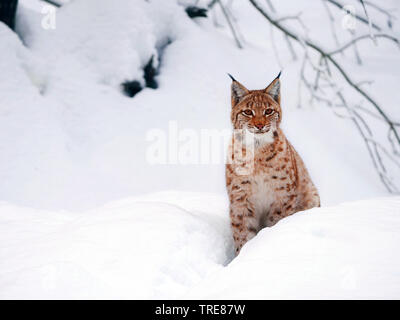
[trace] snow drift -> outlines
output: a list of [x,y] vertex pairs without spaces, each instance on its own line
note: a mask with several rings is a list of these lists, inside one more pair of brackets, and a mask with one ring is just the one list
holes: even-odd
[[209,194],[170,192],[144,196],[111,203],[101,208],[77,214],[41,211],[2,204],[0,208],[0,298],[22,298],[27,299],[110,298],[114,299],[185,298],[216,299],[281,298],[400,298],[400,197],[363,201],[300,212],[279,222],[275,227],[264,229],[242,249],[240,255],[228,264],[233,258],[233,249],[225,198]]
[[254,241],[250,241],[238,258],[233,261],[227,268],[214,274],[191,291],[190,297],[220,299],[398,299],[400,295],[400,256],[399,252],[400,240],[400,197],[347,203],[332,207],[316,208],[296,214],[279,222],[276,227],[261,230]]

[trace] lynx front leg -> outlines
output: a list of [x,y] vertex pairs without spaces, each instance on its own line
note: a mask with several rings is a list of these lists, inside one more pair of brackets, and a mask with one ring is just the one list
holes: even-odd
[[314,207],[320,207],[320,198],[317,190],[315,186],[314,185],[310,185],[304,194],[301,203],[302,207],[301,210],[305,210],[310,209]]
[[244,244],[256,235],[258,231],[258,227],[253,206],[248,202],[245,195],[238,196],[236,195],[234,199],[231,199],[230,209],[231,227],[232,225],[233,236],[235,247],[235,254],[238,255],[240,251]]

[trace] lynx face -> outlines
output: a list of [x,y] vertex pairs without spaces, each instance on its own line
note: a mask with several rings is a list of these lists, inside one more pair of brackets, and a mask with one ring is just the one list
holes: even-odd
[[265,90],[248,90],[238,82],[235,79],[232,84],[232,103],[231,120],[235,130],[246,129],[256,135],[271,134],[279,128],[281,118],[280,95],[280,85],[279,78],[276,78]]
[[279,127],[281,110],[279,104],[269,96],[266,94],[261,93],[257,94],[253,93],[247,97],[234,108],[232,110],[233,125],[235,129],[246,129],[255,134],[263,134],[269,132],[270,130],[274,131]]

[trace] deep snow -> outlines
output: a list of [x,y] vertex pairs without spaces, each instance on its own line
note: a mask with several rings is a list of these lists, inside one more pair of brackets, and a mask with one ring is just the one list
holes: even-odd
[[101,208],[77,214],[41,211],[4,204],[0,206],[0,298],[42,299],[47,298],[63,299],[82,298],[143,299],[158,298],[239,299],[258,298],[387,298],[394,299],[400,297],[400,197],[352,202],[333,207],[318,208],[296,214],[279,222],[274,228],[264,229],[242,249],[240,255],[227,266],[234,256],[225,199],[215,194],[175,192],[169,192],[116,201]]
[[227,267],[213,274],[191,290],[187,296],[191,298],[234,299],[398,299],[400,295],[400,258],[398,253],[400,244],[400,197],[369,200],[347,203],[333,207],[317,208],[296,214],[279,222],[276,227],[261,230],[254,242],[250,241],[235,260]]
[[39,211],[2,205],[0,209],[1,225],[0,235],[2,246],[0,253],[0,298],[6,298],[164,298],[179,297],[191,286],[230,261],[233,253],[229,225],[225,211],[225,202],[220,197],[213,195],[171,193],[118,201],[101,208],[73,215],[64,213]]
[[[57,11],[55,31],[42,29],[41,3],[35,0],[21,0],[16,27],[21,39],[0,23],[0,202],[0,298],[7,298],[286,298],[399,298],[399,198],[375,198],[388,195],[375,172],[365,147],[351,121],[338,118],[324,105],[310,105],[303,91],[302,108],[298,109],[298,73],[301,61],[292,61],[282,37],[273,33],[281,57],[278,62],[271,46],[271,33],[265,21],[245,1],[235,1],[232,7],[245,49],[237,49],[220,12],[212,13],[210,19],[189,19],[181,6],[174,1],[118,0],[118,6],[107,0],[76,0]],[[283,126],[286,134],[303,158],[320,193],[323,207],[285,219],[272,229],[265,229],[243,249],[241,255],[226,267],[233,257],[224,181],[223,156],[217,164],[150,164],[148,157],[152,129],[168,132],[169,127],[178,126],[179,146],[187,146],[190,133],[198,138],[202,129],[229,129],[229,72],[249,88],[264,88],[282,68]],[[367,41],[359,47],[365,66],[356,66],[350,52],[340,59],[355,80],[375,80],[369,87],[373,95],[393,117],[400,120],[398,112],[400,69],[398,49],[383,40],[376,46]],[[310,27],[310,35],[329,48],[332,44],[326,17],[319,0],[276,2],[275,6],[282,15],[303,11],[302,16]],[[152,56],[159,57],[158,89],[145,89],[131,99],[123,95],[119,84],[126,80],[143,80],[142,68]],[[375,199],[340,205],[344,200]],[[337,35],[344,44],[349,33],[342,32]],[[387,0],[387,7],[398,7],[398,2]],[[359,33],[369,31],[365,26],[357,25]],[[393,180],[399,181],[400,173],[394,172]],[[216,148],[223,154],[223,143]]]

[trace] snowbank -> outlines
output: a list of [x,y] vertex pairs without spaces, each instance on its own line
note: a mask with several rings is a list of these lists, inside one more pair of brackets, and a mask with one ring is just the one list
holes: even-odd
[[400,298],[400,197],[356,202],[333,207],[313,209],[307,212],[301,212],[281,221],[274,227],[263,230],[245,246],[239,256],[227,265],[234,257],[225,198],[209,194],[170,192],[128,199],[112,203],[101,208],[78,214],[41,211],[1,204],[0,212],[0,298],[123,298],[199,298],[203,299],[254,298]]
[[238,257],[225,269],[214,274],[191,291],[190,297],[220,299],[399,299],[400,292],[400,197],[348,203],[332,207],[318,208],[296,214],[279,222],[276,227],[262,230],[255,239],[247,244]]
[[199,281],[216,269],[221,268],[231,259],[233,252],[228,218],[223,213],[226,204],[223,199],[210,195],[170,193],[120,201],[92,211],[78,214],[39,211],[11,206],[6,204],[0,205],[0,241],[2,245],[0,251],[0,298],[172,298],[180,296],[191,286]]

